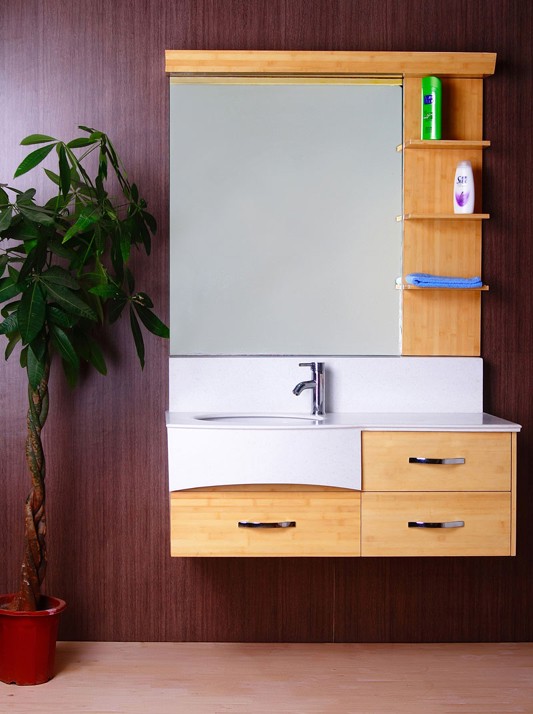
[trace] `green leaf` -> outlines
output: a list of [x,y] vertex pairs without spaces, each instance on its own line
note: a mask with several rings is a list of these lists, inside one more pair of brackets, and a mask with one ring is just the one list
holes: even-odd
[[69,386],[72,390],[75,387],[79,376],[79,366],[77,367],[74,366],[66,360],[62,360],[62,366]]
[[134,219],[136,228],[139,234],[144,245],[146,254],[150,256],[151,250],[151,238],[150,233],[143,219],[137,214]]
[[109,307],[109,311],[108,315],[110,324],[112,324],[117,321],[121,314],[124,308],[127,303],[127,299],[125,296],[117,299],[112,300]]
[[139,292],[132,298],[134,302],[148,308],[153,308],[154,305],[151,299],[147,294],[143,292]]
[[79,358],[67,334],[59,327],[55,325],[50,325],[50,333],[53,345],[59,353],[64,361],[68,363],[75,369],[79,369]]
[[13,281],[11,277],[8,277],[0,279],[0,303],[4,302],[15,296],[21,292],[20,287]]
[[59,165],[60,173],[61,191],[63,196],[67,196],[70,188],[71,179],[70,168],[67,158],[65,148],[63,144],[59,144],[58,147]]
[[62,243],[56,240],[49,240],[48,243],[48,247],[51,252],[60,257],[67,259],[71,262],[75,261],[77,257],[77,253],[71,248],[62,244]]
[[44,360],[47,352],[47,342],[45,332],[41,331],[33,341],[29,345],[30,349],[39,360]]
[[71,149],[85,147],[96,143],[95,139],[81,137],[71,141],[67,143],[67,147]]
[[120,295],[120,290],[114,284],[108,283],[110,284],[102,284],[96,285],[90,288],[89,292],[100,297],[105,298],[114,298]]
[[124,275],[124,267],[121,251],[114,240],[110,252],[111,260],[114,271],[119,282],[122,283]]
[[20,365],[24,370],[27,366],[27,361],[28,345],[21,350],[20,355]]
[[21,216],[14,230],[10,232],[10,237],[23,242],[30,241],[36,241],[39,236],[39,231],[36,224],[28,220],[23,216]]
[[4,191],[4,189],[0,187],[0,206],[5,206],[9,204],[10,203],[8,194]]
[[55,226],[55,221],[54,216],[44,212],[42,208],[33,204],[19,204],[18,207],[21,214],[31,222],[45,226],[51,227]]
[[97,321],[97,316],[90,306],[82,299],[68,288],[61,285],[46,283],[46,290],[51,300],[55,301],[61,307],[67,312],[93,321]]
[[59,175],[45,168],[44,171],[45,173],[52,182],[58,186],[60,186],[60,179]]
[[1,316],[5,318],[6,318],[11,314],[18,309],[18,306],[20,302],[20,300],[16,300],[9,303],[5,305],[4,306],[0,312]]
[[75,335],[75,343],[77,351],[81,358],[92,365],[100,374],[107,375],[107,369],[103,355],[97,342],[85,333],[78,331]]
[[0,334],[9,334],[18,331],[18,321],[16,312],[11,314],[0,324]]
[[49,144],[48,146],[42,147],[28,154],[15,171],[14,178],[18,177],[22,175],[35,167],[45,159],[54,147],[56,144]]
[[78,233],[86,231],[89,227],[100,219],[100,213],[97,207],[91,205],[83,208],[77,220],[68,230],[63,238],[63,243],[65,243]]
[[46,240],[42,240],[29,249],[27,258],[25,260],[19,272],[19,282],[23,282],[33,271],[40,272],[45,264],[47,252],[46,247]]
[[164,338],[168,338],[170,333],[168,327],[149,309],[137,303],[134,303],[135,310],[144,325],[151,333]]
[[142,216],[144,220],[148,226],[152,234],[155,234],[157,229],[157,224],[155,218],[149,213],[145,211],[142,211]]
[[16,203],[24,203],[29,204],[34,198],[36,194],[36,189],[30,188],[23,192],[17,192]]
[[68,313],[54,305],[47,305],[47,319],[60,327],[69,329],[73,327],[78,321],[79,318]]
[[46,135],[40,134],[33,134],[24,138],[20,143],[22,145],[29,145],[43,143],[47,143],[51,141],[56,141],[56,139],[52,137]]
[[79,290],[80,286],[78,282],[69,271],[59,266],[55,265],[41,273],[41,278],[46,284],[51,283],[55,285],[61,285],[69,288],[73,290]]
[[138,321],[133,310],[130,305],[130,323],[133,336],[139,361],[143,370],[145,361],[145,356],[144,343],[142,335]]
[[103,354],[99,346],[95,341],[90,339],[90,356],[89,361],[95,368],[99,373],[105,376],[107,373],[107,368]]
[[64,211],[72,200],[74,195],[70,192],[65,195],[59,194],[50,198],[44,205],[44,209],[48,211],[56,216]]
[[40,356],[36,355],[30,344],[27,354],[27,362],[26,366],[29,383],[33,389],[37,389],[44,375],[46,365],[44,355]]
[[20,333],[24,344],[30,343],[37,335],[44,325],[46,308],[46,303],[43,291],[39,282],[35,281],[23,292],[17,312]]
[[120,248],[123,262],[126,264],[129,260],[131,248],[131,234],[130,230],[126,229],[120,231]]
[[9,340],[5,352],[5,360],[8,360],[12,353],[15,347],[21,339],[20,333],[16,333],[16,334],[9,336]]
[[0,255],[0,277],[2,276],[9,261],[7,254],[2,254],[4,255]]
[[12,206],[8,206],[0,212],[0,232],[4,231],[10,226],[13,213]]

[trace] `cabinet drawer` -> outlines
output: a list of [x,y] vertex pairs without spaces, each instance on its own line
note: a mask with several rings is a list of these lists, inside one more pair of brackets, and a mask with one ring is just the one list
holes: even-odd
[[[511,487],[511,433],[409,432],[363,432],[362,437],[362,457],[363,487],[365,491],[508,491]],[[465,463],[409,463],[413,458],[437,460],[459,460]]]
[[[220,492],[195,490],[171,493],[170,505],[171,519],[171,556],[360,556],[360,492]],[[239,521],[267,523],[295,523],[288,527],[239,527]]]
[[[505,556],[511,554],[511,496],[507,493],[433,493],[429,494],[415,493],[364,493],[362,504],[361,555],[366,556]],[[410,527],[409,523],[418,522],[429,524],[451,524],[464,523],[463,527]]]

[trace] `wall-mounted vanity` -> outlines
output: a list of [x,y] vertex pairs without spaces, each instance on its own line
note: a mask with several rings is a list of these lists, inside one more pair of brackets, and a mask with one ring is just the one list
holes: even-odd
[[[418,289],[405,285],[405,276],[413,271],[465,277],[481,274],[481,183],[482,155],[489,143],[482,136],[483,77],[494,73],[495,54],[420,53],[166,51],[166,70],[171,76],[171,308],[170,404],[167,416],[171,502],[171,553],[176,556],[253,556],[514,555],[517,425],[483,413],[480,314],[482,289]],[[444,84],[443,141],[420,141],[420,79],[427,75],[438,75]],[[459,160],[471,160],[476,178],[476,214],[457,216],[451,207],[454,168]],[[299,362],[324,362],[327,384],[326,415],[311,417],[310,389],[295,397],[292,388],[304,378]]]

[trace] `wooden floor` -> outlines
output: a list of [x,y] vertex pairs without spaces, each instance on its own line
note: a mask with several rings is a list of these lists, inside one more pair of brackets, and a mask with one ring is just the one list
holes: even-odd
[[533,644],[270,644],[154,643],[112,643],[64,642],[58,644],[56,675],[48,684],[30,687],[0,684],[0,712],[12,714],[219,714],[230,712],[271,714],[356,713],[372,714],[431,713],[504,714],[510,712],[533,712]]

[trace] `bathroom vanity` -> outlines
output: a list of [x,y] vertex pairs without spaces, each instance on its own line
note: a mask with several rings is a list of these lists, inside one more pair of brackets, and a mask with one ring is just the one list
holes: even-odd
[[[259,484],[191,489],[171,492],[171,554],[182,556],[507,556],[515,554],[516,426],[487,416],[476,431],[462,431],[465,420],[458,416],[449,420],[449,431],[432,431],[429,420],[401,415],[402,431],[388,430],[385,424],[364,429],[360,435],[362,439],[362,491],[304,485]],[[359,464],[354,464],[354,474],[358,474]]]
[[[336,220],[344,209],[335,207],[316,238],[311,238],[314,218],[301,228],[306,242],[293,247],[288,237],[282,240],[283,254],[275,252],[269,237],[278,231],[272,217],[288,219],[287,190],[267,214],[256,214],[257,195],[267,193],[263,179],[275,169],[262,167],[234,193],[232,177],[240,172],[231,161],[219,176],[195,161],[205,161],[206,117],[217,120],[227,108],[199,109],[196,119],[171,118],[171,185],[179,189],[171,197],[171,317],[170,400],[167,418],[172,556],[507,556],[515,554],[516,448],[518,425],[483,412],[483,364],[480,358],[481,298],[488,288],[451,289],[414,288],[404,280],[412,271],[466,277],[481,275],[482,224],[490,216],[481,210],[482,155],[491,143],[483,138],[483,79],[494,72],[496,56],[489,53],[425,53],[170,51],[166,52],[166,69],[173,83],[197,87],[233,85],[333,86],[388,85],[402,91],[398,142],[387,139],[387,152],[394,153],[401,166],[399,207],[394,195],[375,211],[386,222],[364,221],[364,208],[344,226]],[[443,79],[443,140],[420,141],[420,84],[427,74]],[[457,215],[451,209],[454,168],[463,159],[472,162],[476,184],[476,213]],[[324,363],[327,386],[324,415],[311,398],[298,366],[300,362]],[[197,148],[180,179],[180,162],[201,120]],[[333,171],[322,190],[335,192],[360,179],[343,174],[336,186]],[[379,238],[386,241],[377,248],[375,267],[363,267],[368,247]],[[245,140],[244,155],[275,155],[275,146],[263,151]],[[296,219],[322,201],[322,193],[305,205],[305,194]],[[189,96],[187,92],[170,101],[179,116]],[[243,243],[233,243],[233,226],[244,222]],[[336,157],[362,151],[344,145],[330,152]],[[204,204],[202,182],[214,184],[216,191]],[[310,279],[310,259],[318,256],[318,276]],[[371,282],[359,292],[349,292],[369,273]],[[199,190],[184,202],[184,190],[197,181]],[[383,157],[384,173],[396,173],[396,164]],[[231,294],[249,271],[253,283]],[[352,343],[342,341],[351,334],[370,336]],[[229,113],[241,98],[237,91],[227,105]],[[184,203],[197,206],[196,215],[182,212]],[[253,269],[239,259],[245,254],[256,260]],[[222,136],[243,131],[229,123]],[[385,269],[385,260],[397,252],[398,261]],[[210,228],[202,221],[209,212],[215,216]],[[331,242],[344,232],[349,238],[342,243]],[[368,173],[373,155],[361,162]],[[258,233],[260,223],[268,225],[265,237]],[[305,110],[295,127],[307,124]],[[331,116],[338,116],[344,92]],[[250,117],[241,105],[236,117]],[[318,153],[313,145],[299,155]],[[216,232],[229,216],[226,232]],[[205,240],[204,253],[193,252]],[[184,289],[187,274],[195,279]],[[207,289],[216,286],[207,303]],[[379,111],[372,123],[384,120]],[[207,101],[219,100],[208,91]]]
[[[482,364],[481,359],[395,358],[324,358],[326,374],[333,379],[327,402],[337,408],[324,416],[312,415],[312,396],[305,397],[309,413],[293,411],[298,398],[292,394],[291,381],[300,376],[295,358],[187,358],[174,361],[171,368],[171,411],[167,415],[172,556],[507,556],[515,554],[516,442],[519,425],[481,412]],[[252,413],[241,410],[244,403],[253,409]]]

